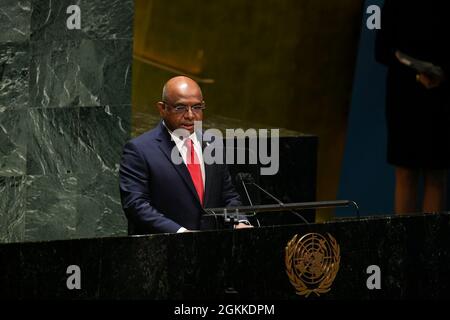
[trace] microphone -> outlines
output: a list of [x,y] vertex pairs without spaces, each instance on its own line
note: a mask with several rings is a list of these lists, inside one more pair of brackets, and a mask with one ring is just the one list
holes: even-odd
[[[305,203],[295,204],[298,208],[300,204],[302,208],[307,209],[330,208],[343,207],[354,206],[356,213],[358,219],[360,219],[359,206],[355,201],[345,200],[337,200],[335,201],[326,201]],[[253,185],[269,196],[279,204],[281,208],[283,208],[299,217],[306,224],[310,224],[302,215],[292,209],[287,207],[291,207],[291,204],[285,204],[280,200],[259,185],[254,182],[253,176],[249,173],[238,173],[239,177],[248,184]]]
[[[236,178],[240,178],[238,179],[241,180],[248,197],[249,197],[247,190],[248,189],[244,186],[247,184],[252,185],[256,187],[274,200],[281,206],[285,206],[285,204],[280,200],[263,188],[256,183],[255,182],[253,176],[249,173],[245,173],[241,172],[237,174]],[[309,224],[309,223],[302,215],[295,211],[291,209],[286,208],[286,210],[294,214],[302,220],[305,224]],[[253,206],[251,202],[249,203]],[[255,214],[256,216],[256,211]]]
[[247,200],[248,200],[250,205],[253,206],[253,203],[247,189],[246,184],[254,183],[254,180],[252,175],[248,173],[238,172],[235,178],[235,179],[237,183],[241,183],[243,187],[246,194]]
[[[249,202],[250,206],[254,207],[253,206],[253,203],[250,196],[246,186],[246,183],[253,183],[254,181],[253,176],[249,173],[238,172],[235,178],[238,184],[240,182],[242,185],[244,189],[247,199]],[[258,223],[258,227],[260,227],[261,226],[259,221],[257,217],[256,211],[254,211],[253,214],[256,218],[256,222]]]

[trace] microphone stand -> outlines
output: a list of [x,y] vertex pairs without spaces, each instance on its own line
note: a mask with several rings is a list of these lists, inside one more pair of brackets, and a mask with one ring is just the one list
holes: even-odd
[[[284,206],[284,203],[280,200],[271,194],[266,190],[261,187],[257,184],[253,182],[250,183],[255,186],[273,199],[279,204],[283,206]],[[287,210],[292,213],[301,219],[305,224],[309,224],[309,222],[299,213],[291,209]]]
[[[282,203],[271,205],[242,206],[227,208],[234,210],[234,215],[241,213],[246,214],[246,213],[263,212],[276,212],[289,210],[312,209],[328,208],[347,207],[354,206],[357,213],[358,220],[360,218],[359,209],[358,205],[354,201],[346,200],[338,200],[334,201],[325,201],[311,202],[289,203],[288,204]],[[229,218],[230,216],[226,208],[204,208],[206,215],[204,216],[225,216],[226,213]],[[254,214],[249,215],[244,215],[251,218]]]
[[[246,194],[246,196],[249,202],[250,206],[253,206],[253,203],[250,197],[249,193],[247,189],[246,184],[242,178],[241,176],[241,183],[243,187]],[[257,224],[258,222],[258,227],[261,227],[259,220],[256,216],[256,212],[255,211],[253,212],[256,219]]]

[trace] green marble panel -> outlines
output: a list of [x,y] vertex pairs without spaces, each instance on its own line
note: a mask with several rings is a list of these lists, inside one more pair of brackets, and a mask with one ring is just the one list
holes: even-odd
[[83,106],[118,105],[129,104],[131,99],[131,70],[132,40],[111,40],[105,41],[79,40],[81,41],[43,42],[32,42],[31,48],[30,85],[30,106],[35,107],[60,107]]
[[27,129],[27,116],[28,114],[26,110],[11,110],[4,108],[0,108],[0,176],[16,176],[25,175],[26,171],[26,159]]
[[105,106],[103,107],[92,107],[80,108],[79,151],[77,172],[87,174],[96,174],[101,172],[113,174],[117,173],[123,146],[129,138],[130,128],[131,106]]
[[24,108],[28,106],[28,100],[29,96],[28,92],[29,74],[29,47],[28,43],[0,43],[0,108]]
[[79,108],[48,108],[40,109],[36,108],[29,111],[30,117],[28,124],[29,138],[27,142],[27,175],[68,174],[73,172],[77,166],[79,126]]
[[26,209],[25,241],[51,240],[113,236],[123,236],[127,234],[127,224],[126,219],[121,208],[119,191],[117,187],[118,183],[118,174],[100,173],[96,174],[62,175],[29,176],[29,185],[27,190]]
[[19,242],[23,241],[25,232],[25,215],[26,181],[26,177],[22,176],[12,177],[4,177],[0,176],[0,243],[5,242]]
[[[56,1],[46,0],[32,0],[31,32],[31,41],[42,40],[92,39],[131,39],[133,32],[133,22],[134,0],[114,0],[110,1],[100,0],[80,0],[76,1],[68,0],[60,0]],[[71,19],[72,13],[67,14],[67,8],[75,3],[80,9],[80,29],[69,30],[67,27],[67,20]]]
[[15,0],[2,0],[0,4],[0,42],[19,41],[28,41],[30,36],[30,29],[31,7],[29,0],[23,0],[19,1]]
[[78,179],[72,175],[47,175],[43,176],[28,176],[29,181],[27,189],[26,210],[25,241],[50,240],[76,238],[78,219],[76,207],[77,199],[77,183]]
[[77,212],[77,219],[76,232],[78,237],[94,237],[117,236],[123,236],[127,235],[127,221],[121,207],[119,190],[118,185],[118,174],[106,173],[100,172],[96,174],[80,174],[78,181],[77,200],[76,204]]
[[105,106],[103,107],[64,108],[51,108],[33,109],[29,111],[30,117],[28,127],[30,138],[27,144],[27,174],[33,175],[50,174],[92,173],[105,172],[114,173],[118,172],[118,167],[124,143],[129,139],[131,110],[129,106]]
[[[23,1],[1,0],[0,13],[0,242],[34,241],[122,235],[127,234],[127,223],[121,208],[118,186],[118,170],[123,144],[129,139],[131,124],[131,72],[134,0],[115,0],[111,1],[95,0],[27,0]],[[68,30],[65,24],[70,15],[65,11],[69,5],[78,5],[81,9],[81,30]]]

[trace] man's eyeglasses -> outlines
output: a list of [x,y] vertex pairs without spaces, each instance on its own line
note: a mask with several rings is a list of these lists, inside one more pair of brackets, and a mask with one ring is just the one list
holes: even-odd
[[179,114],[183,114],[187,112],[188,112],[189,108],[191,109],[193,113],[201,113],[205,108],[206,110],[206,106],[204,102],[203,103],[191,106],[181,105],[183,104],[177,105],[172,105],[167,103],[163,101],[163,104],[167,105],[171,107],[173,112]]

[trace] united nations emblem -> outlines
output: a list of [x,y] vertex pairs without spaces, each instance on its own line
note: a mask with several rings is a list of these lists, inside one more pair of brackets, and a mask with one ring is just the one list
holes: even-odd
[[285,257],[286,271],[290,281],[296,290],[296,294],[308,297],[312,292],[318,296],[329,291],[339,269],[340,259],[340,248],[334,237],[327,233],[328,238],[316,233],[308,233],[300,238],[297,234],[289,241],[285,249]]

